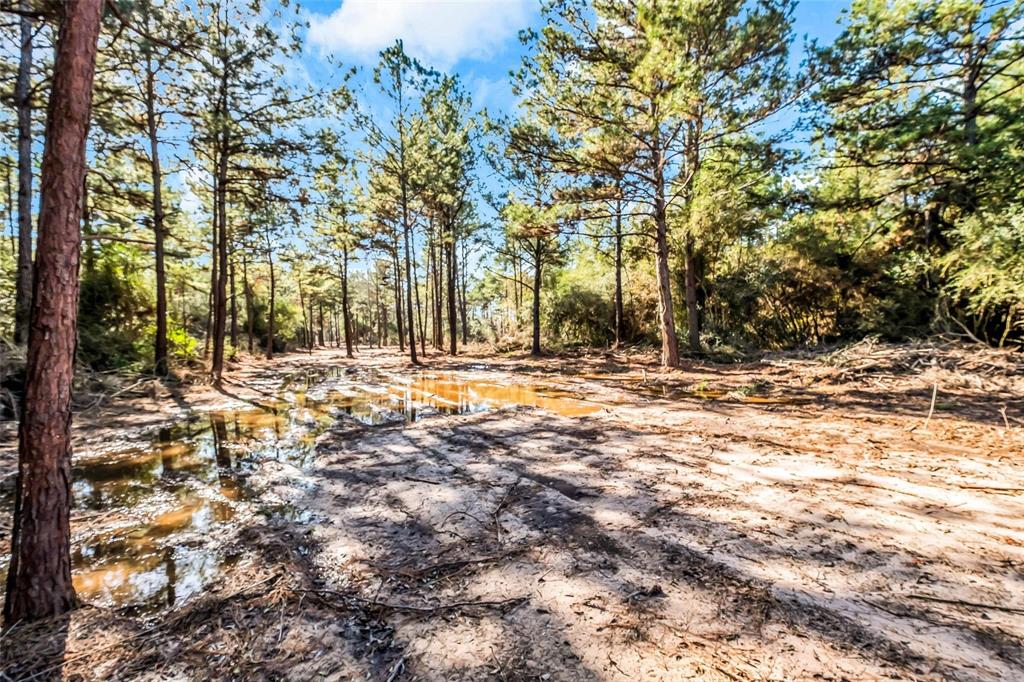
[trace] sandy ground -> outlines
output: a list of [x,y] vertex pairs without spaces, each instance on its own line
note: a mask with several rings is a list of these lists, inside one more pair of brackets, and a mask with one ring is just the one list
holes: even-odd
[[[995,680],[1024,679],[1024,396],[1019,357],[979,363],[969,351],[928,353],[865,347],[826,357],[788,355],[740,365],[693,364],[679,371],[660,372],[647,355],[599,354],[560,358],[429,356],[429,369],[506,384],[543,382],[565,388],[601,406],[593,415],[566,418],[534,407],[431,417],[409,424],[366,426],[344,418],[320,437],[316,460],[307,470],[269,461],[252,479],[267,495],[305,511],[299,521],[254,522],[238,531],[248,556],[200,597],[155,618],[134,618],[114,610],[82,608],[65,621],[13,632],[6,641],[8,672],[64,673],[70,679],[695,680]],[[164,420],[171,412],[257,399],[283,374],[304,366],[350,364],[334,350],[237,368],[223,394],[206,387],[128,398],[80,419],[75,442],[85,448],[116,430]],[[393,351],[368,351],[356,364],[411,372]]]

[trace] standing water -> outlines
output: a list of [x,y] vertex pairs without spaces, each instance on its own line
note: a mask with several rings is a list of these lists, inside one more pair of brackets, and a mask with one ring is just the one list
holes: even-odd
[[[409,422],[431,415],[475,413],[512,405],[532,406],[566,416],[585,416],[602,408],[568,392],[544,387],[465,380],[452,375],[418,375],[410,381],[377,373],[351,375],[337,368],[289,376],[274,399],[241,409],[191,413],[174,424],[143,435],[141,442],[109,444],[76,457],[72,471],[74,509],[72,513],[73,581],[81,600],[103,606],[132,607],[139,612],[152,612],[178,603],[199,591],[222,570],[238,559],[229,542],[238,527],[256,515],[293,517],[293,511],[261,503],[258,493],[247,484],[248,476],[270,459],[306,469],[313,464],[317,437],[337,420],[351,419],[367,426]],[[9,490],[1,502],[9,512],[13,498]]]

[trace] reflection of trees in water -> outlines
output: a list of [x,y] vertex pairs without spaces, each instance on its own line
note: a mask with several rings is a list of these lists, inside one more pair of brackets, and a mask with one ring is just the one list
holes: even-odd
[[[223,414],[211,413],[210,420],[214,443],[214,450],[217,467],[218,480],[222,489],[234,487],[235,481],[231,473],[232,461],[228,438],[227,423]],[[237,420],[236,422],[236,435],[237,433]]]
[[167,581],[166,596],[166,605],[169,607],[175,605],[176,599],[177,567],[175,561],[175,551],[174,547],[167,547],[164,551],[164,559],[166,570]]

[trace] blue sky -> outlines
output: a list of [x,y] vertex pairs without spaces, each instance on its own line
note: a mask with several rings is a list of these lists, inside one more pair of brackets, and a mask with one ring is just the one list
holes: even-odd
[[[429,66],[461,76],[477,107],[506,112],[514,105],[507,72],[518,67],[523,51],[517,37],[520,29],[541,24],[538,0],[311,0],[302,4],[311,25],[303,56],[304,67],[315,82],[336,68],[326,61],[329,55],[346,65],[368,67],[375,63],[378,52],[401,37],[408,51]],[[804,0],[798,4],[795,15],[794,66],[800,61],[804,36],[828,43],[838,34],[837,20],[842,9],[849,4],[847,0]]]
[[[519,67],[525,51],[518,38],[520,29],[541,26],[540,0],[306,0],[301,10],[310,25],[294,78],[320,87],[338,83],[338,72],[356,66],[363,72],[353,81],[363,106],[379,111],[387,108],[369,78],[380,51],[402,38],[407,52],[425,64],[438,70],[459,75],[477,110],[485,108],[492,114],[514,114],[515,101],[511,91],[509,72]],[[792,65],[795,70],[803,59],[803,46],[807,39],[829,44],[839,32],[837,21],[850,0],[800,0],[795,12]],[[786,111],[765,124],[767,128],[786,129],[795,119],[796,111]],[[478,202],[479,216],[487,223],[495,225],[497,218],[484,202]],[[481,183],[490,191],[501,193],[482,167]],[[359,149],[361,140],[349,139],[350,149]]]

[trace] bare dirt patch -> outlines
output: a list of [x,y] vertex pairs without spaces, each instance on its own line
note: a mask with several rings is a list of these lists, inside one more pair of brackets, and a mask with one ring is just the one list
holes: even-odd
[[[693,364],[680,371],[660,372],[645,355],[600,353],[571,357],[430,356],[425,370],[412,369],[393,351],[365,351],[356,364],[414,378],[421,370],[501,385],[545,385],[600,407],[582,416],[563,416],[539,407],[514,407],[368,425],[343,413],[319,438],[309,467],[267,462],[250,476],[261,495],[304,512],[294,518],[255,516],[236,530],[240,559],[194,598],[157,615],[133,616],[124,610],[88,608],[75,612],[63,626],[13,631],[5,640],[8,671],[62,672],[76,679],[269,679],[588,680],[923,679],[1002,680],[1024,676],[1024,450],[1021,359],[1011,354],[940,344],[890,346],[870,343],[835,354],[777,355],[746,364]],[[323,350],[232,377],[233,399],[254,401],[297,367],[350,365],[337,352]],[[88,447],[89,421],[82,420],[83,447]]]

